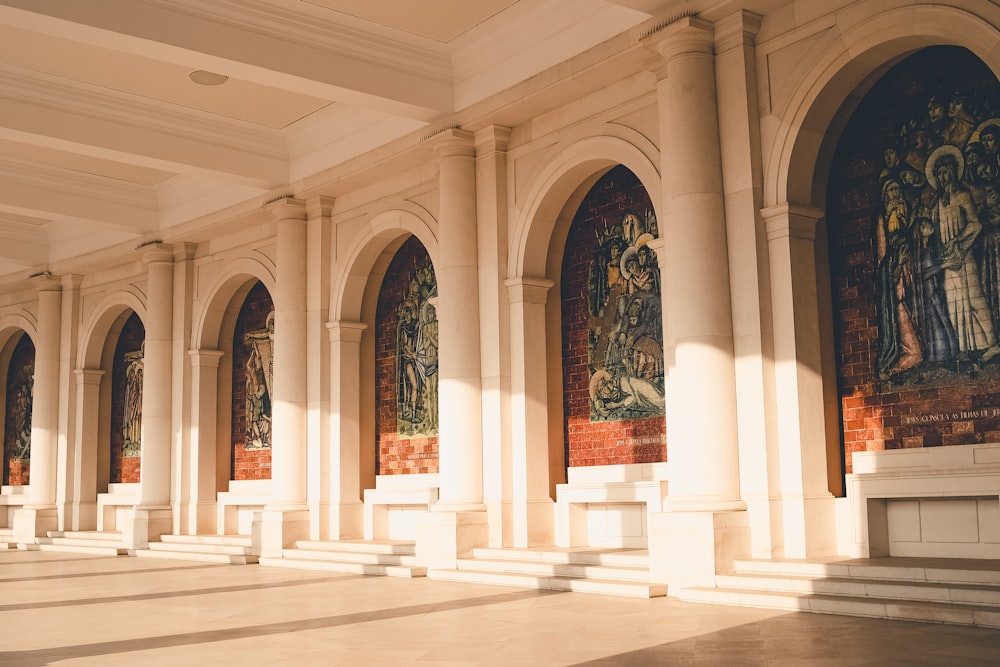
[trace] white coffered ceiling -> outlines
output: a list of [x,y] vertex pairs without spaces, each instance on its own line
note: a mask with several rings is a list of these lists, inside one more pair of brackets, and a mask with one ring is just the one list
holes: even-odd
[[[463,108],[588,49],[650,18],[627,1],[595,0],[0,0],[0,281],[25,276],[120,243],[140,243],[182,223],[288,188],[292,183],[427,126],[443,122]],[[189,73],[203,69],[229,77],[221,86],[193,84]]]

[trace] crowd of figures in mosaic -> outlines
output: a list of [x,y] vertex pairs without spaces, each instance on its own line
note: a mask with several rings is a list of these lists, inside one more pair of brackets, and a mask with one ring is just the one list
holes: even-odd
[[587,297],[589,321],[588,360],[590,376],[591,421],[619,420],[664,415],[665,404],[660,275],[655,252],[648,245],[658,234],[655,216],[650,210],[640,214],[631,211],[612,223],[604,222],[603,229],[596,231],[598,246],[589,265],[587,280]]
[[[886,134],[878,182],[878,215],[874,218],[877,261],[879,353],[877,364],[879,378],[886,379],[913,369],[943,366],[952,370],[974,370],[1000,355],[997,335],[1000,331],[1000,101],[994,76],[976,82],[944,80],[908,100],[900,99]],[[919,378],[900,376],[901,383]]]
[[30,456],[32,414],[34,375],[34,367],[33,362],[20,367],[12,369],[13,381],[10,385],[13,391],[10,402],[11,410],[9,420],[12,425],[12,436],[7,446],[10,452],[10,458],[17,460],[28,460]]
[[407,290],[396,309],[397,318],[396,335],[397,431],[402,436],[436,435],[438,431],[438,326],[436,309],[434,305],[437,295],[437,282],[428,257],[420,265],[414,264],[407,282]]
[[273,383],[273,351],[275,314],[272,310],[267,316],[265,329],[245,333],[243,341],[249,352],[245,367],[245,404],[246,428],[245,445],[247,449],[263,449],[271,447],[271,394]]

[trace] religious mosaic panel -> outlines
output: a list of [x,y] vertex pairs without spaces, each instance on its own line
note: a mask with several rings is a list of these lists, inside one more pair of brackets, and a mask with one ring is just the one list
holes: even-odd
[[235,328],[233,341],[232,480],[270,479],[272,435],[272,422],[273,348],[275,333],[275,319],[273,302],[263,283],[257,282],[249,291],[242,305]]
[[657,223],[649,197],[637,178],[625,167],[612,169],[593,186],[575,215],[566,244],[562,272],[563,369],[568,461],[569,466],[665,461],[665,395],[660,273],[655,251],[648,244],[658,237]]
[[145,331],[140,318],[133,312],[126,321],[119,335],[114,355],[112,370],[111,451],[111,483],[139,482],[140,473],[144,347]]
[[379,474],[437,472],[438,400],[438,325],[436,308],[437,284],[430,258],[418,239],[410,237],[397,251],[387,270],[380,290],[376,313],[376,434],[378,450],[377,467]]
[[888,71],[861,101],[845,131],[832,166],[828,212],[834,309],[837,328],[838,367],[847,468],[853,451],[1000,441],[1000,131],[1000,85],[992,72],[970,52],[958,47],[931,47],[911,55]]
[[8,368],[6,388],[3,469],[3,485],[28,485],[30,476],[30,460],[35,348],[28,334],[22,334],[14,347]]

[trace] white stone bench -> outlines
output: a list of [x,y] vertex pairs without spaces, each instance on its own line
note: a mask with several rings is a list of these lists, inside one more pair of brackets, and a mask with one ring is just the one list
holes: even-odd
[[979,445],[961,445],[873,452],[858,452],[853,455],[853,473],[847,476],[848,495],[852,511],[852,539],[850,555],[856,557],[907,556],[985,558],[1000,558],[1000,443]]
[[97,531],[120,531],[126,520],[126,516],[140,501],[139,483],[109,483],[108,492],[97,494]]
[[221,535],[230,534],[251,535],[254,518],[270,501],[271,491],[271,480],[230,480],[229,485],[229,491],[217,493],[217,532]]
[[438,474],[380,475],[376,477],[376,488],[364,490],[364,536],[366,540],[388,539],[415,540],[419,516],[427,512],[439,499]]
[[569,468],[569,483],[556,486],[556,546],[563,547],[592,546],[645,548],[648,543],[648,518],[650,513],[663,511],[664,501],[668,492],[668,463],[655,463]]
[[4,486],[0,487],[0,528],[11,528],[13,525],[13,516],[15,511],[27,502],[28,494],[28,486],[15,485],[13,486]]

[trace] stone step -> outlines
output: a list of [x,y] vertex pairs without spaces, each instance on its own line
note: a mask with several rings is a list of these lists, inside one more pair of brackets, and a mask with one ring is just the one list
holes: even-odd
[[873,559],[823,562],[786,560],[736,560],[733,569],[737,574],[759,574],[849,578],[961,584],[983,584],[1000,586],[1000,561],[990,560],[889,558],[885,559]]
[[596,565],[576,563],[567,563],[548,561],[533,561],[518,559],[490,559],[478,557],[474,559],[459,559],[457,565],[459,570],[477,570],[487,572],[502,572],[551,577],[565,577],[648,583],[650,577],[648,567],[614,565]]
[[206,552],[158,550],[150,549],[135,550],[135,556],[143,558],[155,558],[171,560],[177,560],[240,565],[254,564],[258,562],[258,556],[251,554]]
[[50,538],[96,541],[103,541],[117,543],[122,542],[122,533],[119,531],[98,531],[48,531],[46,535]]
[[410,541],[402,541],[384,540],[376,541],[354,540],[328,541],[300,540],[295,543],[297,549],[313,551],[350,552],[373,554],[386,554],[411,556],[415,554],[415,543]]
[[763,608],[904,620],[932,622],[1000,628],[1000,607],[892,599],[814,594],[801,594],[785,592],[728,588],[692,587],[672,590],[671,595],[683,601]]
[[523,574],[510,572],[496,572],[467,569],[455,570],[429,570],[427,576],[431,579],[547,590],[568,591],[641,598],[661,597],[667,594],[667,586],[663,584],[640,582],[602,580],[598,579]]
[[897,579],[879,579],[844,577],[818,577],[795,575],[765,574],[729,574],[716,576],[716,586],[727,589],[764,590],[806,594],[834,595],[973,605],[1000,606],[1000,586],[985,584],[955,584]]
[[[264,566],[358,574],[380,576],[388,576],[408,578],[424,577],[427,573],[426,567],[416,566],[353,562],[326,559],[320,560],[305,558],[300,558],[287,555],[281,558],[260,558],[259,563]],[[285,551],[295,553],[295,549]]]
[[[112,544],[101,544],[96,539],[92,544],[87,544],[82,540],[73,540],[73,543],[51,542],[40,542],[36,545],[27,547],[30,550],[36,550],[48,552],[58,552],[113,556],[128,555],[130,550],[123,546],[116,546]],[[38,538],[42,540],[61,539],[59,538]]]
[[252,538],[248,535],[215,535],[211,534],[193,535],[165,535],[159,536],[159,541],[166,544],[177,545],[217,545],[251,547],[252,543]]
[[340,551],[297,548],[299,549],[283,549],[283,557],[299,560],[335,561],[379,565],[388,565],[415,566],[419,565],[414,555],[405,555],[361,552],[357,551]]
[[13,528],[0,528],[0,550],[7,549],[17,549],[17,543],[13,535]]
[[162,552],[185,553],[223,554],[234,555],[249,555],[251,552],[251,545],[241,545],[210,543],[188,542],[150,542],[146,550]]
[[479,548],[472,550],[476,559],[543,562],[588,565],[609,565],[648,568],[649,558],[647,549],[614,549],[576,548],[564,549],[548,547],[543,549],[533,548]]

